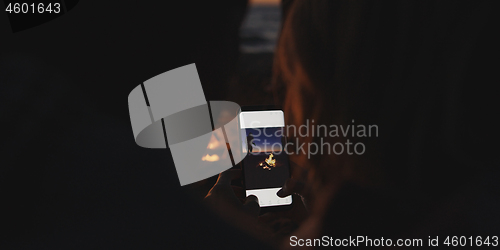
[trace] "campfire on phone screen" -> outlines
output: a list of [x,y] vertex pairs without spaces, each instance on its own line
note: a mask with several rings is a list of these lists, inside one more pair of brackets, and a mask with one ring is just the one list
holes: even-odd
[[274,155],[271,153],[268,158],[267,158],[262,162],[258,164],[260,165],[257,165],[263,169],[270,170],[276,166],[276,159],[273,159]]

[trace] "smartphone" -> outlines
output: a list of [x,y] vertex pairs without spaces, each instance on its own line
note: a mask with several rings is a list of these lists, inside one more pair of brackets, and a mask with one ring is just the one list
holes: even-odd
[[239,127],[242,139],[241,148],[243,155],[246,155],[242,161],[243,179],[247,196],[254,195],[258,198],[261,209],[261,213],[280,210],[289,209],[292,205],[292,196],[281,198],[276,194],[282,187],[291,174],[289,159],[284,148],[286,144],[284,112],[279,107],[273,106],[247,106],[241,108],[238,117]]

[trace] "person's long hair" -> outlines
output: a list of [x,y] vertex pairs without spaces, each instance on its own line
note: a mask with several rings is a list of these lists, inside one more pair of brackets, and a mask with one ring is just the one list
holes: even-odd
[[[488,107],[484,100],[492,101],[477,86],[479,79],[485,80],[493,75],[486,61],[489,49],[495,46],[492,40],[491,3],[482,1],[464,3],[436,1],[393,1],[389,2],[361,1],[294,1],[287,5],[284,21],[274,60],[273,83],[277,102],[283,105],[287,124],[298,126],[314,121],[314,125],[378,125],[378,136],[356,138],[332,137],[323,138],[323,142],[329,142],[331,146],[336,142],[345,143],[348,138],[352,143],[362,142],[366,149],[363,155],[333,154],[311,155],[305,154],[291,155],[292,160],[312,171],[310,179],[318,191],[349,183],[367,188],[385,189],[411,197],[432,201],[468,182],[471,175],[482,170],[476,163],[473,170],[463,167],[480,159],[486,162],[485,152],[471,146],[477,138],[469,135],[467,126],[481,119],[482,108]],[[291,141],[297,139],[301,143],[315,143],[321,146],[320,136],[294,136],[289,134]],[[470,107],[481,107],[472,113]]]

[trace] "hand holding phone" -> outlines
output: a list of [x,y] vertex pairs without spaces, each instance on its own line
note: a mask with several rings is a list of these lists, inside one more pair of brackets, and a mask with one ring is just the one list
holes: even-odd
[[247,197],[242,205],[241,202],[236,195],[233,190],[231,186],[231,181],[236,179],[241,178],[242,174],[240,169],[229,169],[219,174],[218,179],[216,183],[208,193],[204,200],[204,202],[211,206],[220,210],[220,208],[225,208],[226,206],[240,208],[244,211],[251,215],[258,215],[260,211],[260,207],[257,202],[258,202],[257,197],[251,195]]
[[259,107],[242,107],[239,116],[239,125],[241,132],[242,139],[241,150],[246,157],[243,159],[242,164],[246,195],[254,195],[258,197],[261,213],[272,211],[287,209],[291,207],[292,203],[292,196],[280,197],[276,194],[290,177],[290,166],[288,156],[283,148],[286,144],[284,117],[283,111],[279,108],[258,106]]

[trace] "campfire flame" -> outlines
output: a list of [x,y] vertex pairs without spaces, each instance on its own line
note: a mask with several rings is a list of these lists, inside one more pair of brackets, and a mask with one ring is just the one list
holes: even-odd
[[276,159],[273,159],[274,155],[271,153],[268,158],[265,159],[264,162],[262,162],[258,165],[264,169],[269,170],[271,170],[271,168],[276,166]]
[[269,166],[274,167],[275,167],[276,159],[273,159],[273,154],[271,153],[267,159],[265,161]]
[[[220,152],[220,149],[223,144],[217,140],[215,133],[213,133],[207,146],[207,151],[214,152],[212,151],[219,152]],[[211,155],[207,153],[206,155],[202,156],[202,161],[212,162],[219,161],[220,159],[219,155],[216,153],[214,153]]]
[[212,135],[208,145],[207,144],[207,149],[214,149],[218,148],[221,144],[215,137],[216,136]]
[[212,162],[217,161],[219,160],[219,156],[215,154],[214,155],[210,155],[208,154],[202,157],[202,161],[207,161]]

